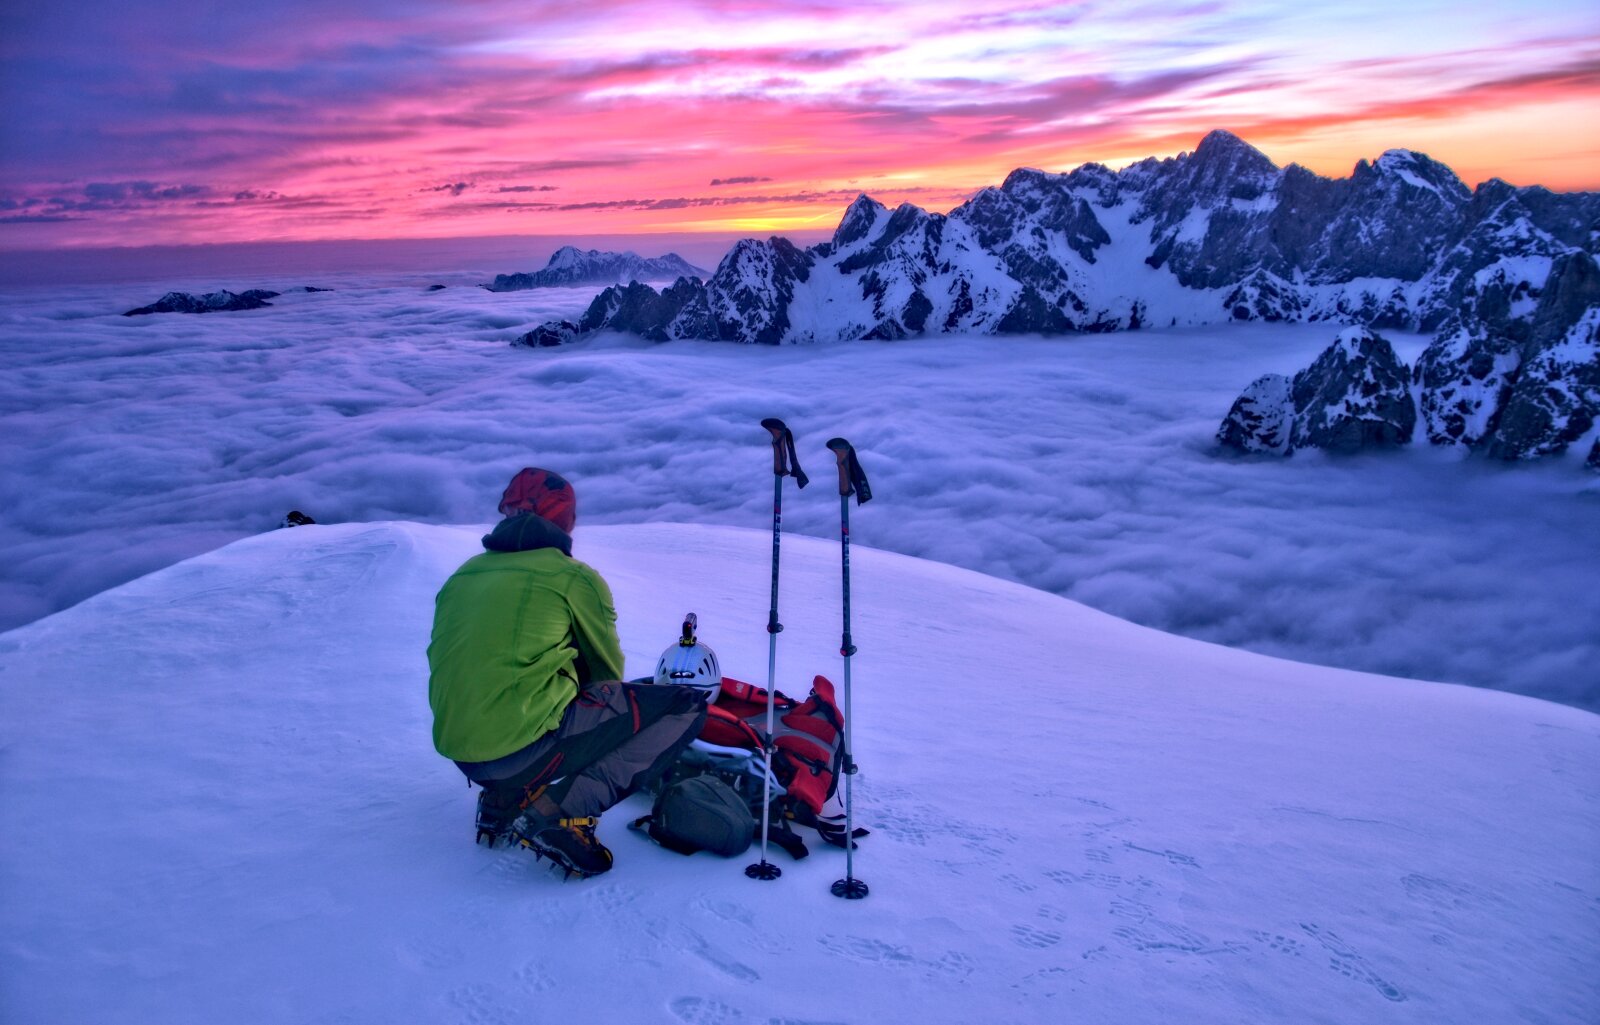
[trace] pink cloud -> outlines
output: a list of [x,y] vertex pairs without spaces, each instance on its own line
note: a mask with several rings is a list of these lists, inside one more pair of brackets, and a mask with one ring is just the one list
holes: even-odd
[[[889,199],[917,196],[950,202],[1022,165],[1051,168],[1188,149],[1211,127],[1230,127],[1276,156],[1345,149],[1313,166],[1337,174],[1376,149],[1415,144],[1404,133],[1422,123],[1445,150],[1482,155],[1483,171],[1516,180],[1534,172],[1513,152],[1492,153],[1468,117],[1451,137],[1452,118],[1547,111],[1600,99],[1594,20],[1551,5],[1520,21],[1508,13],[1417,5],[1373,16],[1382,44],[1364,42],[1363,26],[1222,3],[1100,6],[997,2],[977,12],[955,1],[914,4],[703,2],[664,8],[643,2],[412,4],[402,18],[388,4],[362,0],[334,11],[296,0],[269,22],[228,9],[197,19],[184,7],[159,18],[101,0],[78,32],[43,7],[12,16],[0,47],[15,98],[0,135],[0,245],[386,234],[660,230],[692,223],[826,222],[856,182]],[[1577,126],[1532,140],[1550,154],[1600,149],[1594,130]],[[1600,185],[1593,168],[1543,183],[1568,188]],[[1440,42],[1412,26],[1432,16]],[[130,192],[93,196],[93,188],[120,183]],[[761,191],[733,196],[728,187],[760,184]]]

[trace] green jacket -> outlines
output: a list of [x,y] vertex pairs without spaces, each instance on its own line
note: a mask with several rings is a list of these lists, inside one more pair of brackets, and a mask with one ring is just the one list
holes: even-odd
[[434,716],[433,739],[438,752],[458,762],[488,762],[520,750],[557,725],[582,681],[621,679],[623,666],[612,593],[595,569],[570,557],[570,537],[539,517],[529,515],[505,519],[483,542],[490,550],[467,561],[447,580],[438,595],[428,657],[430,666],[429,699]]

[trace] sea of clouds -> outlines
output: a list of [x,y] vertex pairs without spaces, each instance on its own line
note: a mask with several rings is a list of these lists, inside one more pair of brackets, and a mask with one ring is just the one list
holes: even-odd
[[[854,541],[1012,578],[1164,630],[1300,660],[1506,689],[1600,709],[1600,481],[1574,458],[1510,467],[1425,448],[1341,459],[1305,451],[1286,461],[1224,457],[1212,436],[1234,396],[1258,374],[1299,370],[1333,339],[1335,326],[1245,326],[1047,339],[980,337],[759,349],[707,343],[650,344],[614,336],[562,351],[514,349],[507,342],[543,319],[580,313],[592,289],[492,294],[471,286],[480,274],[329,274],[13,288],[0,301],[0,628],[13,628],[133,577],[274,525],[292,508],[325,522],[390,519],[487,524],[506,479],[526,464],[553,467],[575,481],[582,523],[681,521],[771,527],[771,450],[759,419],[779,415],[795,429],[811,488],[785,491],[785,528],[821,537],[837,536],[839,508],[827,438],[849,437],[872,480],[875,500],[851,514]],[[122,318],[168,289],[281,287],[331,284],[336,292],[286,294],[267,310]],[[1426,339],[1395,336],[1402,358],[1414,358]],[[985,638],[972,637],[973,673],[981,675]],[[1073,666],[1038,667],[1071,686]],[[662,601],[676,606],[673,580],[660,581]]]

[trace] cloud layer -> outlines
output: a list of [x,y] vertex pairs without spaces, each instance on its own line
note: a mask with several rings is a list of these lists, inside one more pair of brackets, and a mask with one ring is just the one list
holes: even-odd
[[[322,276],[338,292],[286,294],[269,309],[232,314],[123,318],[115,314],[172,288],[304,285],[301,278],[189,281],[23,291],[0,304],[0,608],[0,623],[13,626],[141,573],[274,524],[292,507],[326,521],[393,519],[486,523],[505,480],[524,464],[554,467],[577,482],[581,524],[665,520],[762,526],[770,522],[770,460],[759,419],[777,414],[794,426],[813,487],[785,499],[788,529],[835,537],[838,512],[824,440],[839,433],[856,443],[878,496],[853,516],[856,541],[1016,579],[1166,630],[1309,661],[1511,689],[1600,708],[1597,483],[1569,461],[1520,468],[1488,465],[1429,450],[1340,460],[1309,453],[1263,462],[1218,457],[1211,436],[1237,390],[1263,372],[1293,372],[1330,341],[1330,328],[1264,326],[1044,340],[980,338],[769,349],[690,343],[654,346],[617,338],[567,351],[512,350],[506,342],[532,324],[582,309],[586,290],[492,294],[468,287],[425,292],[426,283],[463,279],[434,273],[383,280]],[[1402,354],[1414,358],[1421,340],[1400,337]]]
[[[1473,182],[1493,175],[1560,188],[1597,187],[1592,109],[1600,95],[1600,19],[1591,5],[1542,0],[1530,6],[1355,2],[1314,9],[1283,3],[1065,5],[1003,0],[977,11],[953,0],[859,4],[750,2],[442,3],[328,5],[286,0],[264,21],[252,10],[87,0],[67,6],[27,5],[0,15],[0,81],[9,102],[0,130],[0,246],[653,230],[798,230],[832,223],[838,195],[863,190],[944,210],[1020,165],[1062,170],[1091,159],[1112,163],[1191,148],[1208,128],[1231,128],[1275,157],[1336,175],[1394,145],[1430,152]],[[550,203],[493,202],[527,186],[551,192]]]

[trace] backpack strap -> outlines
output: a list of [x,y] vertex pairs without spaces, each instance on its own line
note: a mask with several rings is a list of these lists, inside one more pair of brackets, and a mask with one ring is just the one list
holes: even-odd
[[630,829],[644,834],[653,842],[666,849],[682,855],[692,855],[699,849],[683,843],[664,833],[657,827],[655,815],[649,814],[634,820],[628,825]]
[[[823,841],[833,846],[843,848],[847,846],[845,838],[845,823],[819,815],[803,802],[793,802],[785,810],[785,817],[797,824],[815,829]],[[851,834],[851,839],[856,840],[870,835],[870,831],[863,827],[856,827]]]
[[[768,840],[774,845],[782,849],[792,858],[797,861],[806,858],[809,854],[809,850],[802,839],[796,834],[783,814],[771,817],[768,829]],[[757,824],[756,833],[759,839],[760,828]]]
[[[767,698],[767,691],[763,688],[723,675],[720,687],[722,696],[736,702],[751,702],[761,704],[764,708]],[[779,691],[773,690],[774,704],[779,708],[791,708],[797,703]]]

